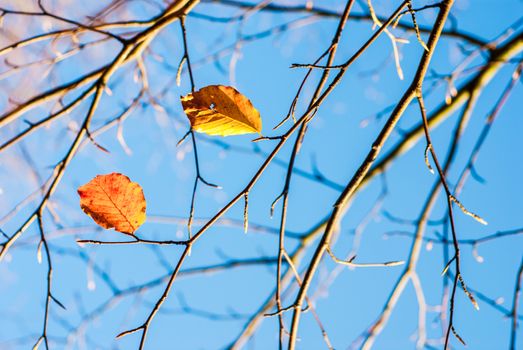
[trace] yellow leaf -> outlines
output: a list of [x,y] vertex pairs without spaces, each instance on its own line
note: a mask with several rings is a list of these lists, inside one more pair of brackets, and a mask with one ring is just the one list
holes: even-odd
[[105,175],[98,175],[88,183],[78,188],[78,192],[80,196],[80,205],[83,211],[92,218],[99,225],[106,229],[113,228],[117,231],[128,234],[132,234],[144,223],[146,216],[146,203],[142,189],[139,184],[132,182],[127,176],[117,173],[112,173]]
[[192,127],[195,131],[205,133],[209,135],[218,135],[223,136],[238,135],[252,133],[261,133],[262,127],[262,123],[259,112],[253,106],[250,100],[233,88],[228,86],[216,85],[210,85],[180,98],[184,110],[190,122]]

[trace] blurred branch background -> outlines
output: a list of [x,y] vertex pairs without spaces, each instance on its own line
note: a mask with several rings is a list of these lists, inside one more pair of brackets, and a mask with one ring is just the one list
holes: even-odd
[[[521,332],[522,236],[521,121],[523,26],[521,1],[352,1],[122,0],[83,2],[71,0],[0,1],[0,349],[322,349],[437,349],[456,348],[517,350],[523,343]],[[98,227],[80,210],[76,189],[98,174],[121,172],[142,185],[147,201],[147,221],[137,232],[138,241]],[[263,118],[262,136],[215,137],[193,132],[181,107],[180,96],[211,84],[232,85],[250,99]]]

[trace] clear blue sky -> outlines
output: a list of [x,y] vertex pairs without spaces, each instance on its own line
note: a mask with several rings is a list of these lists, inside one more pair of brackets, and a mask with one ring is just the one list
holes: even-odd
[[[98,174],[122,172],[143,186],[149,219],[138,232],[151,239],[183,239],[187,235],[185,224],[159,223],[154,216],[187,217],[194,178],[194,162],[190,142],[175,146],[189,128],[178,98],[191,90],[186,72],[179,87],[171,83],[160,101],[164,111],[146,102],[126,120],[123,130],[131,154],[127,154],[117,139],[116,127],[96,140],[111,152],[105,154],[88,142],[69,167],[52,202],[60,220],[57,226],[47,213],[44,223],[49,233],[54,266],[53,293],[67,308],[63,310],[53,303],[48,333],[59,342],[51,348],[58,349],[80,324],[84,327],[70,341],[70,349],[135,349],[140,338],[133,334],[116,341],[114,335],[141,324],[162,292],[165,283],[142,294],[132,294],[85,325],[81,321],[111,297],[111,288],[92,271],[94,265],[107,272],[120,290],[164,276],[175,264],[182,248],[141,246],[77,246],[75,239],[124,239],[119,233],[101,231],[80,211],[76,189]],[[422,50],[414,35],[395,31],[411,41],[400,46],[405,80],[400,80],[393,65],[391,42],[383,36],[360,58],[321,107],[306,136],[295,167],[309,171],[316,165],[329,180],[344,186],[360,164],[387,117],[376,119],[371,116],[397,101],[413,77]],[[203,61],[211,54],[235,42],[238,24],[214,23],[191,16],[186,20],[190,52],[197,88],[212,84],[233,85],[250,99],[263,117],[263,135],[279,135],[271,129],[284,117],[305,71],[289,68],[292,63],[311,63],[329,44],[337,23],[335,19],[322,19],[287,32],[243,44],[232,81],[229,72],[231,57],[229,52],[217,64]],[[180,278],[150,328],[146,349],[222,349],[237,336],[248,316],[259,308],[275,287],[275,265],[241,267],[221,273]],[[485,184],[470,179],[459,199],[471,210],[482,215],[490,224],[485,227],[456,210],[457,232],[462,239],[475,239],[494,232],[522,227],[521,211],[523,156],[520,151],[523,87],[518,83],[496,122],[476,164]],[[37,263],[37,232],[35,224],[20,239],[0,267],[0,349],[25,349],[33,345],[41,332],[45,292],[46,265]],[[346,349],[377,317],[403,267],[364,269],[343,269],[327,290],[310,289],[317,310],[335,349]],[[30,154],[39,175],[45,179],[72,141],[73,132],[87,111],[86,103],[70,116],[32,135],[20,146],[0,154],[0,219],[37,187],[30,169],[22,158],[23,151]],[[219,140],[241,148],[252,149],[251,135],[222,139],[196,135],[202,173],[206,180],[221,185],[220,190],[199,186],[195,217],[211,217],[244,187],[264,159],[257,153],[222,149],[211,141]],[[522,235],[481,244],[478,249],[485,262],[478,262],[469,246],[463,245],[462,272],[468,285],[493,299],[504,298],[503,306],[510,310],[517,270],[523,254]],[[216,226],[209,230],[195,246],[183,269],[218,264],[225,260],[276,256],[278,236],[250,231],[244,235],[242,227]],[[399,158],[387,172],[388,194],[381,209],[400,218],[416,219],[436,177],[427,170],[423,157],[423,141]],[[475,311],[463,292],[458,289],[455,325],[471,350],[508,349],[509,319],[480,300],[480,311]],[[460,29],[491,41],[522,16],[523,2],[457,0],[452,12]],[[340,192],[297,175],[292,178],[287,228],[291,232],[303,233],[328,214]],[[76,57],[61,63],[50,76],[41,80],[20,75],[0,82],[5,95],[0,98],[1,111],[7,109],[7,95],[16,100],[26,92],[68,80],[110,58],[117,46],[106,45],[104,50],[91,50],[88,58]],[[365,226],[357,256],[362,263],[406,259],[412,238],[397,236],[386,238],[387,231],[414,231],[412,225],[400,225],[380,216]],[[414,289],[409,284],[373,349],[381,350],[415,349],[418,309]],[[468,158],[486,117],[516,67],[510,63],[496,75],[481,95],[463,139],[448,180],[453,184]],[[149,56],[146,62],[152,94],[158,94],[173,78],[182,53],[178,24],[172,24],[151,45],[156,56],[164,57],[162,63]],[[249,196],[249,218],[252,223],[278,228],[280,206],[271,220],[269,206],[282,190],[286,169],[272,164]],[[342,223],[335,251],[341,258],[354,248],[353,230],[372,208],[382,189],[379,177],[358,194]],[[112,96],[105,95],[93,122],[95,129],[117,113],[139,91],[130,66],[115,75],[110,82]],[[443,259],[441,245],[424,248],[417,268],[429,307],[441,304]],[[350,21],[343,35],[336,63],[346,60],[372,34],[371,23]],[[442,38],[430,67],[437,73],[448,73],[465,58],[454,39]],[[242,34],[257,33],[305,15],[259,13],[246,20]],[[298,349],[321,349],[325,346],[311,312],[303,314]],[[273,349],[277,347],[277,318],[266,318],[246,349]],[[458,112],[432,132],[437,153],[444,157]],[[200,3],[194,12],[222,17],[237,13],[235,8]],[[0,227],[6,234],[13,234],[34,207],[34,202]],[[418,107],[412,104],[400,122],[399,130],[406,130],[420,121]],[[427,312],[427,332],[430,339],[442,335],[437,312]],[[155,7],[135,2],[129,4],[129,12],[144,19],[156,13]],[[426,99],[429,111],[439,106],[445,95],[443,84]],[[66,9],[79,19],[93,11],[73,0]],[[323,282],[337,266],[326,258],[317,274]],[[398,2],[374,1],[377,13],[386,16]],[[316,5],[342,11],[344,1],[314,1]],[[418,13],[418,22],[431,26],[436,10]],[[21,123],[0,130],[1,141],[25,126]],[[445,214],[446,203],[440,198],[431,217],[436,220]],[[240,202],[225,217],[241,221],[243,208]],[[47,110],[39,108],[24,117],[38,121]],[[428,226],[427,237],[437,237],[443,227]],[[257,144],[263,152],[269,152],[275,143],[267,141]],[[180,297],[194,310],[189,314],[180,311]],[[286,161],[291,151],[290,143],[277,158]],[[385,151],[402,137],[396,132],[387,143]],[[289,238],[286,246],[291,252],[298,242]],[[32,23],[30,29],[43,31],[41,23]],[[15,18],[6,18],[5,26],[17,24]],[[518,345],[523,347],[523,334],[520,328]],[[202,311],[223,318],[214,321]],[[423,1],[414,1],[415,8],[427,4]],[[312,83],[303,92],[310,96]],[[85,227],[71,232],[60,229]],[[356,3],[354,11],[360,13],[362,8]],[[15,1],[4,6],[13,8]]]

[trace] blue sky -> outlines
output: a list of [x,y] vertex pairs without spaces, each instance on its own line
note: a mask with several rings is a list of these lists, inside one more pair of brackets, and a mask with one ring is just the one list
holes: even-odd
[[[77,246],[75,239],[124,239],[120,233],[102,232],[80,211],[76,189],[98,174],[122,172],[143,186],[149,218],[138,234],[153,239],[183,239],[187,233],[185,224],[159,223],[155,216],[187,217],[194,178],[194,164],[191,144],[175,145],[189,128],[178,98],[191,90],[186,71],[180,87],[170,84],[182,54],[179,26],[173,23],[152,43],[152,50],[161,63],[151,55],[145,60],[153,96],[168,87],[157,108],[147,101],[124,122],[125,141],[132,153],[125,153],[114,128],[96,139],[111,153],[104,153],[88,142],[68,168],[52,203],[61,220],[57,226],[47,213],[44,224],[50,235],[64,228],[87,227],[59,234],[50,241],[54,267],[53,293],[68,308],[64,310],[53,304],[48,333],[57,339],[56,350],[82,323],[82,319],[111,297],[112,290],[92,270],[93,264],[107,272],[121,290],[163,276],[173,267],[182,251],[180,247],[120,246]],[[405,80],[400,80],[394,68],[390,41],[382,36],[351,68],[311,123],[295,167],[309,171],[315,166],[331,181],[344,186],[361,163],[389,114],[379,120],[372,116],[397,101],[412,80],[422,49],[414,35],[395,31],[411,41],[400,46]],[[229,73],[231,54],[226,54],[217,64],[200,62],[211,54],[235,42],[238,26],[187,18],[189,47],[197,88],[213,84],[233,85],[250,99],[263,117],[263,135],[279,135],[271,129],[284,117],[305,71],[289,68],[292,63],[311,63],[328,45],[336,27],[336,20],[323,19],[284,33],[243,44],[232,81]],[[254,313],[275,288],[275,265],[242,267],[210,275],[180,277],[149,332],[146,349],[222,349],[238,335],[247,315]],[[469,209],[482,215],[490,224],[486,227],[455,210],[459,238],[474,239],[496,232],[521,227],[522,159],[520,149],[522,85],[518,83],[500,114],[475,166],[487,183],[470,180],[459,198]],[[46,265],[37,262],[37,231],[34,224],[0,265],[0,348],[23,349],[35,342],[41,330],[45,292]],[[309,291],[335,349],[346,349],[377,317],[403,267],[342,270],[327,291],[314,287]],[[85,105],[55,124],[34,134],[19,147],[0,153],[0,218],[36,188],[30,169],[20,158],[24,150],[30,154],[39,175],[45,179],[72,141],[73,131],[87,110]],[[195,217],[211,217],[244,187],[263,161],[263,155],[218,147],[213,140],[252,151],[252,136],[214,138],[197,134],[201,170],[206,180],[221,185],[221,190],[199,186]],[[522,257],[522,237],[517,236],[481,244],[478,249],[485,262],[479,264],[469,245],[462,248],[462,273],[468,285],[493,299],[504,297],[503,306],[510,310],[517,270]],[[89,340],[83,347],[78,334],[71,341],[71,349],[134,349],[139,341],[137,334],[114,340],[115,335],[142,323],[163,290],[162,286],[126,298],[79,330]],[[424,142],[419,143],[395,161],[386,174],[388,193],[381,209],[399,218],[416,219],[436,177],[428,171],[423,161]],[[218,264],[226,260],[272,257],[277,253],[277,235],[244,232],[241,227],[217,226],[210,229],[195,246],[183,269]],[[508,349],[510,320],[480,300],[478,313],[461,290],[457,290],[455,327],[471,349]],[[521,17],[522,1],[457,1],[452,11],[462,30],[491,41]],[[292,179],[287,227],[290,232],[304,233],[329,213],[340,191],[296,175]],[[413,232],[413,225],[400,225],[378,215],[364,228],[357,256],[361,263],[406,259],[412,238],[385,234],[396,230]],[[487,115],[514,71],[515,64],[506,64],[483,91],[461,142],[448,182],[454,184],[468,158]],[[415,349],[418,308],[413,287],[408,285],[373,349]],[[3,91],[25,93],[46,86],[52,81],[66,82],[77,76],[79,67],[85,72],[112,56],[117,45],[110,45],[60,63],[50,77],[41,80],[20,75],[0,82]],[[249,218],[252,223],[278,228],[280,207],[271,220],[269,206],[282,190],[286,168],[272,164],[249,195]],[[373,207],[383,187],[378,177],[360,192],[343,219],[334,251],[342,257],[355,246],[353,231]],[[110,80],[111,96],[105,95],[92,123],[94,128],[101,126],[135,96],[140,86],[133,79],[133,70],[128,66]],[[435,306],[441,302],[443,260],[441,244],[424,247],[417,269],[428,305]],[[335,63],[344,62],[372,33],[370,22],[350,22],[343,35]],[[439,43],[430,69],[446,74],[465,58],[456,40],[445,38]],[[246,20],[243,34],[256,33],[305,15],[261,13]],[[267,318],[245,349],[271,349],[277,347],[277,318]],[[320,349],[326,347],[312,315],[306,312],[301,323],[299,349]],[[443,159],[459,113],[455,113],[432,133],[436,151]],[[236,13],[236,8],[200,3],[194,12],[222,17]],[[34,208],[34,202],[0,227],[8,234],[14,232]],[[416,104],[411,105],[397,127],[406,131],[421,120]],[[427,313],[427,332],[430,339],[442,335],[437,311]],[[433,91],[426,101],[429,112],[441,104],[445,93],[443,85]],[[158,11],[139,2],[129,5],[130,13],[147,18]],[[324,281],[337,266],[325,258],[315,281]],[[374,1],[377,13],[386,16],[397,3]],[[430,218],[437,220],[445,214],[446,202],[440,197]],[[418,13],[418,21],[425,25],[433,24],[435,9]],[[244,206],[239,202],[225,217],[241,221]],[[24,126],[21,121],[0,132],[2,141]],[[315,5],[342,11],[344,4],[339,1],[324,1]],[[66,9],[81,8],[73,17],[93,11],[72,1]],[[395,132],[385,146],[384,153],[400,140],[401,134]],[[443,227],[428,226],[426,235],[435,239]],[[47,110],[43,108],[27,114],[29,120],[38,120]],[[291,150],[290,142],[277,157],[287,162]],[[273,149],[272,141],[257,143],[262,153]],[[193,309],[192,313],[179,312],[182,298]],[[297,241],[287,238],[288,251],[295,249]],[[315,85],[309,83],[303,94],[309,97]],[[1,98],[0,109],[7,109],[7,95]],[[42,23],[33,23],[29,29],[42,30]],[[212,320],[202,310],[224,319]],[[415,8],[426,4],[414,1]],[[362,12],[358,3],[353,11]],[[311,249],[303,260],[310,260]],[[521,330],[518,344],[523,344]]]

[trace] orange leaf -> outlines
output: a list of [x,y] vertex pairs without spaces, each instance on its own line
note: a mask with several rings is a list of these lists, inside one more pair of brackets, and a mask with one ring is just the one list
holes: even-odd
[[209,135],[219,135],[223,136],[238,135],[250,133],[261,133],[262,127],[262,122],[258,110],[254,108],[249,99],[232,87],[220,85],[210,85],[180,98],[184,110],[190,122],[192,127],[195,131],[205,133]]
[[99,175],[86,184],[78,188],[78,192],[80,196],[80,205],[83,211],[92,218],[99,225],[107,229],[113,228],[117,231],[128,234],[132,234],[144,223],[146,216],[146,203],[141,185],[131,181],[128,177],[119,173],[112,173],[105,175]]

